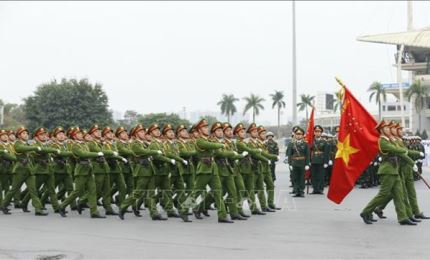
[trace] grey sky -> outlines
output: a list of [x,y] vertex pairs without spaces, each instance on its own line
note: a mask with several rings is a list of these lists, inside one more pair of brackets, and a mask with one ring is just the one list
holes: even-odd
[[[109,96],[112,110],[134,109],[142,113],[157,112],[178,112],[186,105],[188,111],[199,110],[218,110],[217,103],[222,93],[231,93],[240,98],[252,92],[264,96],[266,109],[259,118],[265,121],[276,123],[276,112],[272,110],[268,94],[275,90],[284,90],[287,97],[287,109],[282,120],[286,122],[285,114],[291,116],[291,2],[222,2],[0,2],[0,84],[2,91],[1,98],[9,102],[19,102],[34,91],[36,86],[53,78],[72,77],[88,77],[90,81],[102,83]],[[406,29],[406,2],[297,2],[298,93],[314,94],[318,91],[338,89],[333,76],[340,76],[362,102],[368,103],[367,87],[372,81],[395,82],[396,78],[395,70],[392,66],[395,47],[357,42],[356,37],[361,35],[401,31]],[[414,24],[417,29],[430,25],[430,2],[414,2]],[[238,106],[240,112],[244,105],[241,100]]]

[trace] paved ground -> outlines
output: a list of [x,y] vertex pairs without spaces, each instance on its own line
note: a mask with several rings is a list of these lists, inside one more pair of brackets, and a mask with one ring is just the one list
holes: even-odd
[[[376,189],[355,189],[341,205],[335,205],[320,195],[310,195],[306,198],[292,199],[288,193],[288,174],[284,165],[280,165],[277,184],[279,205],[283,207],[282,211],[264,216],[256,216],[246,221],[229,224],[217,224],[214,211],[211,218],[190,223],[183,223],[176,219],[165,222],[152,222],[148,217],[136,218],[130,214],[122,222],[116,217],[99,220],[90,219],[88,215],[80,216],[72,212],[67,219],[51,213],[48,217],[37,217],[17,211],[11,216],[0,215],[0,258],[38,259],[63,259],[80,259],[167,258],[215,258],[220,259],[243,258],[301,258],[366,258],[407,258],[418,259],[429,258],[430,220],[423,223],[416,227],[405,227],[397,224],[392,203],[386,213],[389,218],[372,225],[364,225],[358,215],[362,208],[376,193]],[[417,190],[422,210],[430,216],[430,192],[421,182],[417,182]],[[425,174],[430,180],[430,168],[426,168]]]

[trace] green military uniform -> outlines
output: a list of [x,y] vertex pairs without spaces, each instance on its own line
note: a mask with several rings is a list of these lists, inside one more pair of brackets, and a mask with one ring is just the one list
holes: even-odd
[[179,156],[185,160],[186,160],[188,164],[181,167],[183,167],[182,176],[185,186],[185,192],[187,196],[191,194],[192,190],[194,189],[195,173],[195,167],[193,159],[193,157],[195,157],[197,153],[195,149],[194,143],[189,140],[179,139],[178,139],[177,143],[179,150]]
[[[273,139],[267,139],[265,143],[268,151],[268,153],[278,156],[279,156],[279,147],[277,142],[272,138]],[[276,160],[272,160],[272,162],[270,166],[271,176],[272,174],[272,180],[275,181],[276,179],[276,171],[275,173],[276,165]],[[272,136],[274,137],[272,133],[270,131],[267,135],[268,138],[268,136]],[[270,134],[272,135],[269,135]]]
[[[152,156],[160,156],[158,151],[150,150],[145,142],[137,138],[131,143],[129,150],[124,147],[119,150],[126,149],[125,153],[129,156],[133,156],[133,175],[136,181],[133,195],[129,197],[121,204],[119,216],[123,218],[125,212],[128,207],[132,206],[136,216],[140,216],[136,203],[145,195],[145,203],[149,210],[151,218],[154,220],[165,220],[160,215],[157,210],[155,199],[155,183],[154,166],[152,162]],[[131,131],[131,135],[134,136],[140,131],[144,130],[143,125],[138,125]]]
[[[314,138],[313,143],[311,146],[311,181],[313,188],[313,194],[323,194],[325,177],[325,172],[328,167],[330,159],[330,147],[324,139],[320,137],[321,138]],[[314,131],[323,131],[322,127],[318,125],[314,127]]]
[[261,169],[263,181],[266,187],[267,193],[267,202],[266,197],[264,193],[264,188],[259,194],[259,199],[261,206],[264,211],[270,212],[276,209],[274,198],[275,191],[275,187],[271,172],[271,165],[276,163],[277,159],[278,161],[277,155],[271,154],[268,152],[266,144],[261,140],[257,140],[259,147],[262,150],[261,155],[266,158],[261,162],[262,166]]
[[[14,153],[13,146],[9,143],[0,141],[0,205],[2,204],[3,198],[3,192],[5,196],[8,190],[9,191],[11,183],[11,176],[10,172],[12,172],[12,168],[13,164],[17,159]],[[8,131],[2,130],[0,130],[0,135],[8,135]]]
[[[35,181],[37,191],[44,185],[48,194],[49,194],[50,201],[55,211],[59,211],[58,210],[59,205],[55,188],[55,178],[51,168],[52,158],[50,154],[55,153],[60,154],[59,150],[49,147],[49,143],[36,140],[34,146],[37,146],[41,148],[40,150],[33,154],[33,171],[36,178]],[[22,201],[22,209],[26,210],[30,199],[30,195],[28,192],[24,194]],[[39,128],[34,135],[35,136],[46,133],[45,129]]]
[[371,218],[372,213],[378,206],[383,205],[386,200],[392,197],[393,199],[397,215],[398,221],[402,223],[404,221],[409,221],[404,204],[402,181],[399,174],[399,165],[398,158],[400,158],[407,164],[411,166],[415,163],[407,156],[407,152],[405,149],[398,147],[385,136],[381,136],[379,140],[379,145],[382,161],[378,171],[381,179],[381,185],[378,193],[368,204],[363,210],[361,215],[365,222],[370,223],[372,222],[368,222]]
[[[90,152],[87,144],[81,141],[74,141],[71,145],[71,150],[76,162],[74,170],[75,190],[64,200],[60,206],[60,214],[65,217],[65,208],[76,200],[76,198],[85,196],[88,202],[90,210],[91,217],[100,217],[98,213],[97,206],[96,184],[94,175],[93,170],[92,160],[98,159],[102,155],[97,152]],[[74,129],[71,135],[76,136],[80,130],[78,129]],[[81,209],[79,204],[78,209],[79,213],[81,213]]]
[[[36,182],[30,157],[30,155],[34,152],[43,150],[39,147],[30,145],[25,141],[20,139],[15,142],[14,147],[15,152],[17,160],[13,167],[12,171],[13,175],[12,187],[6,194],[4,199],[2,203],[2,209],[4,214],[10,214],[7,208],[13,196],[20,191],[21,186],[25,183],[27,187],[32,204],[35,209],[37,215],[47,215],[42,210],[42,205],[40,200],[38,194],[36,187]],[[16,132],[17,137],[19,137],[21,133],[25,131],[28,133],[27,129],[20,127]]]
[[[132,170],[133,166],[133,161],[134,155],[132,151],[131,150],[131,142],[127,140],[127,141],[119,139],[116,143],[116,146],[118,150],[119,155],[127,159],[127,162],[121,161],[119,161],[120,166],[124,179],[126,187],[126,193],[129,197],[133,195],[134,187],[134,178]],[[127,131],[122,127],[120,127],[116,130],[115,134],[117,138],[119,138],[119,134],[123,131]]]
[[[309,167],[310,161],[310,150],[308,145],[302,138],[301,140],[297,140],[290,142],[287,149],[286,154],[288,158],[288,163],[292,172],[293,186],[293,191],[296,197],[304,197],[305,181],[305,168]],[[297,127],[295,133],[296,134],[302,134],[305,132],[301,128]]]

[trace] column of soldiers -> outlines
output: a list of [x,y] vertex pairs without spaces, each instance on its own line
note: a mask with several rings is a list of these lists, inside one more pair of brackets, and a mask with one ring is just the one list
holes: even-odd
[[[16,132],[0,130],[0,206],[3,213],[9,215],[11,203],[29,213],[28,204],[30,200],[38,217],[48,215],[45,205],[50,203],[54,211],[66,218],[68,206],[80,214],[88,207],[91,218],[103,218],[107,215],[118,215],[120,219],[125,219],[125,214],[131,212],[137,217],[141,217],[140,211],[144,205],[153,220],[165,220],[169,218],[180,218],[185,222],[192,222],[188,217],[194,215],[197,220],[209,215],[208,211],[213,203],[218,211],[218,223],[233,223],[233,220],[245,220],[250,217],[243,209],[244,202],[247,201],[252,215],[263,215],[280,209],[275,204],[274,165],[278,158],[278,149],[270,138],[266,142],[266,129],[253,123],[246,128],[242,123],[234,127],[227,123],[217,122],[210,127],[205,119],[188,129],[185,125],[180,125],[175,128],[168,123],[161,128],[155,123],[146,128],[139,124],[128,131],[121,126],[115,131],[108,127],[102,128],[95,124],[86,131],[76,127],[66,130],[59,126],[50,132],[44,128],[35,129],[30,141],[29,131],[21,126]],[[98,206],[103,206],[105,215],[100,214]],[[166,212],[167,218],[162,215],[159,208]],[[118,211],[113,208],[116,203]],[[26,188],[22,190],[23,183]]]
[[412,150],[408,143],[403,137],[403,128],[400,124],[393,121],[389,122],[381,121],[376,128],[380,132],[379,146],[381,159],[377,173],[381,182],[380,189],[377,195],[369,202],[360,215],[365,224],[372,224],[377,221],[373,217],[373,212],[381,219],[387,218],[383,215],[383,211],[389,202],[393,199],[398,221],[401,225],[417,225],[421,219],[429,219],[420,210],[417,200],[416,192],[414,184],[414,172],[418,173],[417,160],[421,160],[425,156],[423,152],[418,150]]

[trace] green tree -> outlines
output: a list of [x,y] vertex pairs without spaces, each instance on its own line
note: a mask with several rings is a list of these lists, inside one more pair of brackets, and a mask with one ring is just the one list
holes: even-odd
[[378,105],[379,121],[381,121],[382,117],[382,108],[381,110],[382,105],[382,101],[386,102],[386,92],[383,86],[380,82],[374,81],[368,89],[368,92],[372,92],[371,93],[369,97],[369,102],[371,102],[373,98],[374,97],[375,97],[375,101],[377,104]]
[[306,114],[306,123],[309,120],[308,115],[308,107],[312,107],[313,106],[312,104],[315,97],[316,96],[312,96],[303,94],[299,97],[301,98],[301,102],[297,103],[297,107],[299,108],[299,111],[301,111],[305,110]]
[[14,130],[19,127],[22,126],[26,126],[27,124],[24,113],[22,104],[20,105],[12,103],[4,103],[1,99],[0,102],[0,106],[4,107],[3,113],[4,111],[3,117],[4,115],[3,125],[1,125],[1,128]]
[[173,125],[175,127],[181,124],[185,124],[188,128],[191,124],[188,120],[183,119],[179,117],[179,115],[173,113],[169,114],[165,113],[149,113],[151,114],[146,114],[139,118],[138,122],[142,124],[146,127],[148,127],[152,124],[158,124],[161,129],[164,125],[169,124]]
[[112,114],[108,109],[108,98],[106,94],[103,90],[101,84],[92,84],[86,79],[77,80],[75,79],[62,79],[59,83],[55,80],[38,87],[33,96],[24,99],[25,106],[24,107],[25,116],[28,121],[28,128],[31,130],[42,126],[51,129],[57,126],[69,127],[77,125],[83,128],[87,128],[96,123],[102,125],[109,125],[113,122],[112,118]]
[[280,138],[281,136],[280,127],[280,123],[281,109],[282,109],[286,107],[286,102],[285,104],[284,97],[285,97],[283,91],[275,91],[275,93],[271,94],[270,95],[272,99],[273,103],[272,104],[272,109],[276,107],[277,109],[278,122],[277,123],[277,137]]
[[222,114],[226,115],[229,123],[231,120],[231,116],[238,111],[234,103],[238,101],[240,99],[235,98],[234,95],[230,94],[229,95],[225,94],[223,94],[222,99],[216,104],[220,106],[220,107]]
[[428,94],[429,90],[429,86],[422,85],[420,81],[415,81],[406,91],[406,93],[405,93],[410,103],[412,101],[415,105],[415,109],[418,114],[419,118],[419,126],[418,130],[421,131],[421,121],[422,112],[426,103],[426,99],[430,96]]
[[260,112],[260,108],[262,110],[264,110],[264,106],[261,103],[266,100],[265,99],[260,97],[257,95],[252,94],[248,97],[246,97],[242,98],[246,101],[246,104],[243,112],[244,116],[248,110],[252,109],[252,115],[253,121],[255,124],[255,118],[257,114],[258,116]]
[[421,135],[421,137],[423,140],[427,140],[428,139],[428,135],[426,129],[424,129]]

